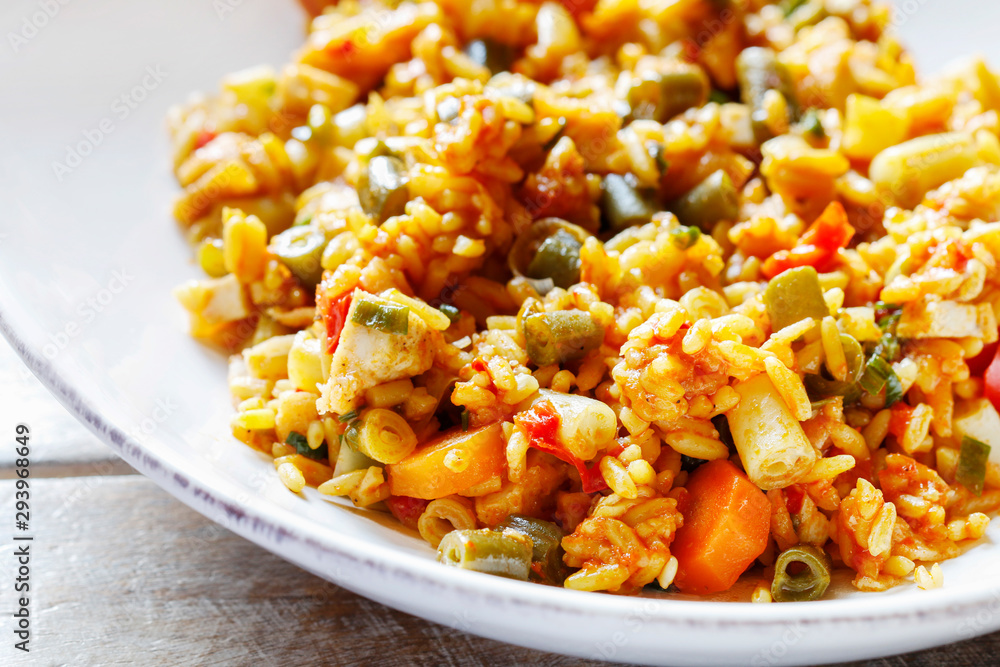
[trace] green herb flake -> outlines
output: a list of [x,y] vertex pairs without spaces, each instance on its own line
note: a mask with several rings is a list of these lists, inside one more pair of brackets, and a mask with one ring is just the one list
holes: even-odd
[[818,139],[822,139],[826,137],[826,133],[818,114],[816,110],[810,109],[803,117],[801,123],[804,132]]
[[890,374],[886,377],[885,390],[885,407],[889,407],[902,400],[904,393],[901,382],[895,372],[890,369]]
[[328,449],[325,441],[317,449],[312,449],[309,445],[307,437],[300,433],[293,431],[287,436],[285,443],[295,447],[297,454],[315,460],[326,459],[328,456]]
[[353,421],[358,418],[358,413],[356,409],[343,414],[338,417],[339,422],[343,423],[347,423]]
[[692,247],[697,243],[701,236],[701,230],[695,226],[684,226],[682,225],[675,228],[670,231],[670,239],[674,246],[682,250],[686,250]]
[[464,410],[461,414],[461,424],[463,432],[468,432],[469,428],[470,414],[468,410]]
[[987,465],[991,447],[980,441],[970,437],[966,436],[962,439],[956,475],[956,480],[977,496],[982,496]]
[[344,434],[344,441],[354,452],[358,451],[358,445],[360,434],[361,421],[356,419],[350,423]]

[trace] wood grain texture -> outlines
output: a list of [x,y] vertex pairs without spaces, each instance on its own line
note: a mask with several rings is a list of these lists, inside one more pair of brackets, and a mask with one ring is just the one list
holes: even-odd
[[[355,595],[315,577],[206,520],[140,476],[78,479],[33,480],[33,551],[32,572],[34,637],[30,656],[17,655],[4,637],[0,658],[1,664],[28,664],[121,665],[194,665],[215,664],[252,665],[371,664],[376,654],[380,665],[588,665],[593,663],[512,647],[417,619]],[[1,516],[11,516],[13,481],[0,482],[4,500]],[[1,608],[10,608],[7,593]]]
[[[345,591],[290,564],[203,518],[140,476],[33,480],[32,616],[34,632],[30,657],[13,650],[6,638],[0,648],[0,664],[163,665],[368,665],[412,665],[595,665],[599,664],[506,645],[413,617]],[[999,634],[902,657],[856,663],[851,667],[990,665],[1000,653]],[[0,482],[3,518],[11,515],[13,481]],[[5,581],[0,606],[5,611],[13,604]],[[9,542],[0,544],[0,552],[10,552]]]

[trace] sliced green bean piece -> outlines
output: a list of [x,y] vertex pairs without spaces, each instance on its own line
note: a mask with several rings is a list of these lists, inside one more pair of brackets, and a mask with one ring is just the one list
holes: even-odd
[[449,304],[442,304],[437,308],[447,316],[452,324],[458,322],[461,318],[461,312],[456,306]]
[[269,247],[270,252],[278,257],[304,286],[314,288],[322,278],[323,268],[321,262],[327,242],[325,234],[318,230],[308,226],[300,226],[290,228],[272,238]]
[[438,547],[438,558],[440,562],[453,567],[521,580],[527,580],[531,569],[533,546],[531,540],[526,536],[509,532],[497,532],[487,529],[478,530],[455,530],[445,535]]
[[[825,552],[813,546],[802,545],[789,548],[780,554],[775,564],[775,573],[770,592],[774,601],[781,602],[810,601],[820,599],[826,591],[831,581],[831,571],[829,558]],[[794,562],[804,566],[799,574],[791,574],[788,569]]]
[[532,578],[537,578],[549,583],[562,583],[563,575],[562,553],[561,542],[563,535],[562,530],[554,523],[535,518],[522,515],[515,514],[510,516],[494,530],[502,531],[513,531],[521,534],[531,539],[533,545],[532,560]]
[[701,69],[692,65],[685,68],[667,72],[647,71],[633,81],[627,93],[626,99],[631,109],[632,117],[636,119],[651,119],[663,123],[691,108],[703,106],[708,99],[710,87],[707,77]]
[[991,449],[989,445],[966,435],[962,440],[956,475],[956,480],[977,496],[982,496],[988,460]]
[[515,52],[509,45],[487,38],[471,40],[465,47],[465,53],[476,63],[489,69],[492,75],[509,70],[515,58]]
[[856,382],[860,380],[866,368],[865,358],[863,349],[860,343],[851,335],[841,333],[840,340],[845,356],[848,369],[847,378],[849,381]]
[[362,208],[380,224],[391,217],[403,214],[409,197],[404,164],[400,159],[384,155],[378,155],[370,159],[366,170],[362,172],[357,188]]
[[751,107],[751,118],[758,141],[762,142],[772,137],[767,127],[767,114],[763,105],[764,97],[768,90],[776,90],[784,96],[788,104],[793,121],[798,115],[796,98],[786,70],[779,63],[773,50],[766,47],[751,47],[743,50],[736,59],[736,70],[743,103]]
[[863,350],[858,342],[852,337],[846,334],[841,334],[840,338],[848,368],[847,380],[842,381],[828,378],[818,374],[807,374],[804,379],[805,386],[811,399],[835,396],[844,396],[844,405],[852,404],[860,398],[860,386],[859,381],[865,369],[865,360]]
[[827,378],[818,374],[806,374],[803,380],[808,395],[813,403],[832,397],[843,396],[845,405],[855,402],[854,394],[858,391],[858,385],[854,382],[841,381]]
[[555,286],[565,289],[579,282],[580,270],[580,252],[582,245],[576,237],[564,230],[560,229],[545,240],[539,247],[537,252],[527,268],[526,274],[528,278],[538,279],[551,278]]
[[408,334],[409,307],[391,302],[374,302],[359,297],[355,302],[351,321],[356,323],[388,333],[395,334]]
[[524,317],[523,324],[528,357],[538,366],[543,366],[575,360],[581,358],[588,352],[599,347],[604,339],[604,329],[586,312],[574,310],[535,314]]
[[699,228],[694,226],[689,227],[681,225],[670,231],[670,239],[674,246],[682,250],[686,250],[692,247],[697,243],[701,236],[701,232]]
[[642,192],[634,186],[623,176],[614,173],[606,175],[602,183],[601,208],[612,230],[617,231],[633,226],[641,225],[649,222],[656,211],[657,207],[652,197]]
[[772,330],[776,332],[788,326],[810,317],[818,321],[829,315],[829,309],[826,303],[816,270],[812,267],[806,266],[784,271],[770,280],[764,293],[763,300],[770,319]]
[[697,226],[704,232],[710,233],[713,225],[720,220],[736,220],[739,214],[739,194],[729,174],[721,169],[714,172],[684,195],[673,202],[670,208],[677,216],[681,223],[687,226]]

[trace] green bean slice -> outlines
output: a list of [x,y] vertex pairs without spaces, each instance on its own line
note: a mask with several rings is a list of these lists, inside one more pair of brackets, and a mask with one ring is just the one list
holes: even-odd
[[757,139],[761,142],[772,137],[766,125],[767,114],[763,106],[764,96],[770,90],[776,90],[783,95],[788,103],[793,121],[798,115],[798,105],[787,71],[780,64],[774,51],[766,47],[751,47],[743,50],[736,59],[736,70],[742,101],[751,108],[751,118]]
[[962,439],[956,475],[956,480],[977,496],[982,495],[989,456],[991,450],[990,446],[972,437],[966,436]]
[[696,65],[691,67],[667,72],[648,71],[632,82],[626,97],[633,119],[651,119],[663,123],[691,108],[704,105],[710,93],[710,87],[707,77]]
[[844,396],[844,405],[852,404],[860,398],[860,391],[862,387],[859,382],[866,368],[864,353],[859,343],[852,337],[846,334],[841,334],[840,338],[848,368],[847,380],[842,381],[828,378],[818,374],[807,374],[804,379],[807,392],[811,398],[817,397],[822,398],[833,396]]
[[489,69],[492,75],[509,70],[515,59],[515,52],[509,45],[487,38],[481,38],[469,42],[465,48],[465,53],[474,62]]
[[537,279],[551,278],[556,287],[567,288],[579,282],[580,270],[580,252],[582,245],[578,239],[563,229],[558,229],[555,233],[548,237],[539,247],[534,257],[527,267],[526,275],[530,278]]
[[814,318],[817,322],[829,315],[829,309],[824,298],[817,271],[812,266],[805,266],[784,271],[770,280],[763,296],[764,303],[770,319],[772,330],[776,332],[786,327],[807,318]]
[[532,578],[536,578],[549,583],[561,584],[563,577],[563,569],[561,541],[563,537],[563,531],[554,523],[535,518],[517,514],[509,515],[506,520],[494,529],[500,531],[512,531],[522,534],[531,539],[533,545],[532,562]]
[[438,558],[440,562],[453,567],[521,580],[527,580],[531,569],[533,548],[532,541],[526,536],[509,531],[498,532],[487,529],[477,530],[455,530],[445,535],[438,547]]
[[389,218],[403,214],[409,197],[405,173],[405,164],[398,158],[385,155],[377,155],[369,161],[366,170],[362,172],[357,188],[361,205],[365,212],[373,217],[380,224]]
[[355,302],[351,319],[352,322],[388,333],[395,334],[408,334],[409,307],[391,302],[374,302],[359,297]]
[[670,240],[674,246],[682,250],[686,250],[692,247],[697,243],[701,236],[701,232],[699,228],[694,226],[688,227],[682,225],[670,230]]
[[[831,578],[829,557],[821,550],[813,546],[802,545],[789,548],[780,554],[775,564],[775,573],[771,588],[772,599],[778,602],[810,601],[820,599],[828,588]],[[788,567],[794,563],[801,563],[805,568],[799,573],[794,575],[788,572]]]
[[658,208],[652,198],[634,186],[623,176],[614,173],[606,175],[602,183],[601,209],[612,230],[617,231],[633,226],[641,225],[649,222]]
[[538,366],[543,366],[575,360],[583,357],[588,352],[599,347],[604,339],[604,328],[594,321],[590,314],[582,311],[575,310],[533,314],[524,318],[523,325],[528,357]]
[[729,174],[721,169],[714,172],[684,195],[673,202],[671,209],[683,225],[699,227],[703,232],[710,233],[713,225],[720,220],[736,220],[739,214],[739,194]]
[[322,278],[323,268],[321,262],[327,242],[325,234],[318,230],[308,226],[296,226],[288,229],[272,238],[269,247],[270,252],[278,257],[304,286],[314,289]]

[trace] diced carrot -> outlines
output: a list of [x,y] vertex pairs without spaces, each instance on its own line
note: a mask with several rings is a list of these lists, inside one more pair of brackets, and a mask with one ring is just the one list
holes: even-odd
[[673,583],[684,593],[708,594],[727,590],[766,548],[769,534],[771,506],[765,494],[728,460],[720,459],[703,464],[692,473],[685,487],[690,495],[682,526],[677,533],[670,552],[678,559],[678,570]]
[[[484,482],[502,473],[506,462],[505,446],[502,427],[498,422],[473,431],[463,432],[460,427],[446,432],[437,439],[420,448],[398,463],[386,466],[391,495],[431,500],[457,493]],[[469,463],[463,470],[455,471],[445,466],[445,458],[452,452],[461,452],[461,459]]]
[[812,266],[821,272],[830,270],[839,251],[847,246],[855,232],[847,217],[845,210],[839,202],[832,202],[802,235],[796,246],[789,250],[778,251],[764,261],[762,268],[763,275],[769,279],[789,269],[804,266]]

